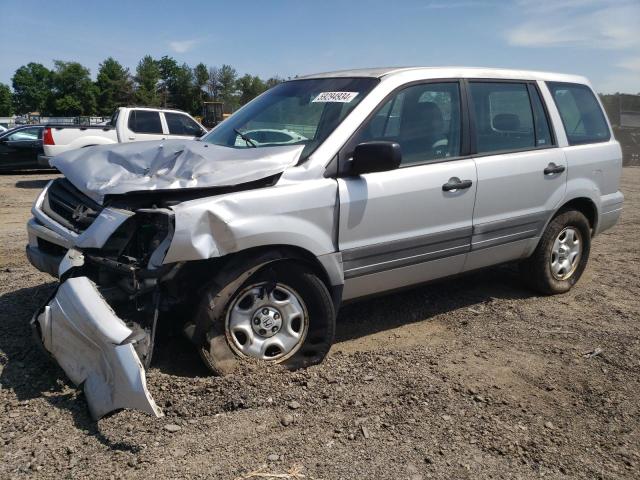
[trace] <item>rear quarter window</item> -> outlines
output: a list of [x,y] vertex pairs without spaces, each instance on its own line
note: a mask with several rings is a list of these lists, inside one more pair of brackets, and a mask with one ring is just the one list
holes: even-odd
[[570,145],[579,145],[592,143],[607,142],[610,138],[610,132],[603,112],[592,90],[587,85],[549,82],[547,84],[550,90],[561,117],[568,141]]

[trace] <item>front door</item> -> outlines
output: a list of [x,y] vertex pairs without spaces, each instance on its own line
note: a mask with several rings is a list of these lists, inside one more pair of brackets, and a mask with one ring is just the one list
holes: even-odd
[[340,209],[338,241],[342,256],[345,279],[344,300],[401,287],[460,272],[470,246],[476,179],[475,163],[472,159],[462,157],[462,116],[459,81],[417,84],[400,90],[385,100],[372,117],[346,146],[347,152],[360,142],[379,140],[399,142],[402,152],[402,167],[393,171],[371,173],[338,179]]
[[177,139],[196,139],[203,135],[205,132],[201,126],[188,116],[184,114],[175,112],[164,112],[164,115],[167,129],[169,136],[168,138]]
[[42,127],[27,127],[8,134],[0,142],[0,169],[7,170],[26,168],[34,168],[38,166],[37,161],[37,154],[41,151],[42,139]]
[[564,196],[567,177],[567,162],[561,149],[555,147],[556,143],[536,84],[527,82],[469,81],[469,87],[472,130],[471,141],[478,177],[476,200],[473,218],[473,234],[471,251],[464,269],[469,270],[497,263],[517,259],[529,254],[553,212]]

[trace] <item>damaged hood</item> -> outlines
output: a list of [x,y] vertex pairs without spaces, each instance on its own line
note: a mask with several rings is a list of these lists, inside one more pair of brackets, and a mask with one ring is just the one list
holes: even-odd
[[50,163],[68,178],[74,186],[96,201],[101,203],[106,195],[119,194],[137,191],[216,187],[231,186],[258,180],[283,172],[287,167],[296,165],[304,145],[290,145],[259,148],[232,148],[191,140],[161,140],[98,146],[73,150],[53,158]]

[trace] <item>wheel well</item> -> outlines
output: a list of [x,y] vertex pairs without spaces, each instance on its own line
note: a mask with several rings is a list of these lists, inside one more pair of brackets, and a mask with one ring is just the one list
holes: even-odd
[[[331,284],[329,277],[323,266],[312,253],[301,248],[285,245],[274,245],[253,248],[220,257],[188,262],[182,266],[175,277],[168,282],[167,289],[175,294],[181,305],[187,305],[186,310],[182,312],[182,318],[192,319],[200,302],[201,295],[212,282],[217,284],[221,288],[227,284],[258,265],[262,265],[261,270],[274,262],[291,261],[302,263],[312,270],[327,287],[337,312],[342,299],[342,285],[335,286]],[[198,327],[188,335],[196,343],[202,341],[203,330]]]
[[294,261],[302,263],[312,270],[323,282],[333,297],[334,301],[338,301],[337,296],[341,298],[341,289],[336,292],[337,287],[332,285],[326,271],[322,265],[312,253],[302,248],[288,245],[272,245],[263,247],[256,247],[219,257],[190,262],[184,265],[179,275],[181,280],[191,285],[197,289],[210,281],[216,272],[226,269],[240,271],[258,263],[265,262],[264,269],[269,264],[282,261]]
[[588,198],[582,197],[571,200],[564,204],[558,211],[558,213],[563,211],[574,210],[581,212],[587,219],[593,232],[595,230],[597,223],[597,209],[593,201]]

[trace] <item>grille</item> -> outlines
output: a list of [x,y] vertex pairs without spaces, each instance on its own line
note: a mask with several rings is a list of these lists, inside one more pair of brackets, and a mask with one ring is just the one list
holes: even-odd
[[43,212],[67,228],[78,233],[82,232],[91,225],[102,209],[100,205],[81,192],[75,187],[65,178],[60,178],[53,181],[46,194],[42,207]]

